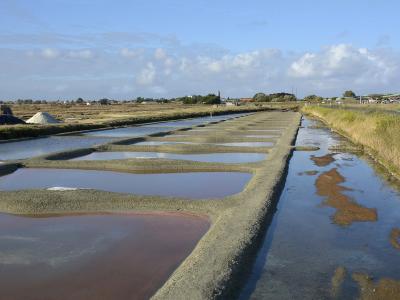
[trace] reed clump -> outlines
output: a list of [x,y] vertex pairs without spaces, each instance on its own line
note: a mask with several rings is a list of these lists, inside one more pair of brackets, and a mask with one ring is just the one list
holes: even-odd
[[302,108],[303,112],[314,116],[324,121],[331,127],[347,137],[357,144],[362,146],[376,160],[382,164],[392,173],[400,178],[400,115],[378,110],[373,111],[361,110],[351,110],[335,108],[307,106]]

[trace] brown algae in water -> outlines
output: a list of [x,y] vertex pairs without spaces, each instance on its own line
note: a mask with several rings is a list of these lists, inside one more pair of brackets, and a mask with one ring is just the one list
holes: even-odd
[[328,198],[323,203],[336,209],[336,212],[333,217],[334,224],[343,225],[343,226],[350,225],[354,222],[373,222],[377,221],[377,211],[373,208],[367,208],[357,203],[352,199],[344,194],[343,191],[350,190],[338,184],[346,182],[344,178],[335,168],[321,174],[316,180],[315,185],[317,190],[317,194]]

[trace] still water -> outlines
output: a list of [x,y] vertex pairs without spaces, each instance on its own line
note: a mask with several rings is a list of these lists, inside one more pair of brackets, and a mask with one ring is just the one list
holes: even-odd
[[80,157],[73,159],[74,160],[108,160],[127,159],[131,158],[152,159],[152,158],[163,159],[186,160],[202,162],[229,163],[242,163],[255,162],[263,160],[266,158],[266,154],[258,153],[223,153],[201,154],[178,154],[170,153],[148,152],[94,152],[90,154]]
[[186,127],[190,127],[203,124],[207,124],[211,122],[216,122],[229,119],[245,115],[243,114],[239,114],[237,115],[228,115],[212,117],[204,117],[198,118],[156,123],[144,125],[112,129],[96,131],[86,133],[86,135],[91,136],[95,136],[122,137],[138,137],[161,132],[166,132]]
[[201,199],[202,198],[216,198],[223,197],[241,192],[252,176],[250,173],[228,172],[204,172],[182,173],[154,174],[137,174],[107,171],[80,170],[74,169],[60,169],[22,168],[8,175],[0,177],[0,191],[12,191],[26,189],[44,189],[56,187],[91,189],[96,189],[106,191],[132,194],[165,196],[176,197]]
[[21,159],[48,154],[54,152],[65,151],[80,148],[86,148],[110,142],[114,139],[110,138],[104,137],[97,137],[89,138],[81,136],[48,136],[50,137],[32,139],[5,143],[0,143],[0,161],[5,160],[12,160]]
[[138,137],[161,132],[165,132],[184,127],[202,124],[245,116],[246,114],[235,114],[233,115],[226,115],[211,117],[205,117],[193,119],[189,119],[166,122],[155,123],[146,125],[128,127],[106,130],[95,131],[89,132],[83,135],[76,136],[72,135],[68,136],[53,136],[12,142],[0,143],[0,161],[24,159],[47,154],[54,152],[65,151],[81,148],[86,148],[110,142],[116,138],[133,137]]
[[174,213],[127,213],[125,214],[30,216],[26,217],[4,214],[0,214],[0,299],[15,300],[52,299],[147,299],[159,289],[172,273],[189,254],[209,227],[208,219],[196,216]]
[[275,214],[255,263],[252,274],[241,295],[242,299],[400,299],[400,198],[399,191],[378,175],[367,161],[356,155],[344,152],[332,152],[328,148],[339,143],[341,138],[326,128],[314,128],[314,121],[304,120],[297,139],[296,145],[317,145],[322,149],[315,152],[295,152],[291,159],[286,183]]

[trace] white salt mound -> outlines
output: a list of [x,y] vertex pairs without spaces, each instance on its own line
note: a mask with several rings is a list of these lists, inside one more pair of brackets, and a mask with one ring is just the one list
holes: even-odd
[[28,120],[27,119],[26,123],[35,124],[54,124],[59,123],[61,122],[48,113],[46,112],[38,112],[32,117]]

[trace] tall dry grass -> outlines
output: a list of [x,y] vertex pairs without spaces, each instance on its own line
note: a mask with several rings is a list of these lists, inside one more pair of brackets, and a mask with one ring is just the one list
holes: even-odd
[[350,110],[324,107],[309,106],[301,108],[303,112],[317,117],[323,120],[330,126],[351,139],[354,142],[365,147],[368,152],[377,160],[385,166],[398,177],[400,177],[400,116],[394,113],[379,111]]

